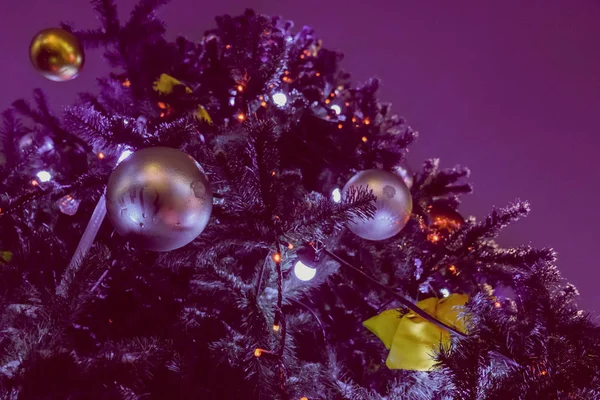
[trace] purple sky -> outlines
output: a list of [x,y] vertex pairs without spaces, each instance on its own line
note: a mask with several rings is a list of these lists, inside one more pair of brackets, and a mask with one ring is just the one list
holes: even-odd
[[[296,26],[311,25],[324,40],[325,46],[345,52],[344,68],[352,73],[357,83],[374,74],[383,80],[382,100],[393,102],[395,111],[405,117],[422,135],[410,154],[413,165],[431,157],[439,157],[445,167],[461,164],[471,168],[475,194],[465,198],[461,213],[482,218],[494,206],[504,206],[518,197],[532,202],[531,216],[506,230],[499,241],[504,245],[531,244],[535,246],[551,246],[559,253],[559,263],[564,276],[582,292],[581,305],[587,309],[600,310],[600,291],[595,287],[600,275],[596,258],[600,225],[600,213],[595,208],[600,196],[600,176],[593,168],[600,140],[600,3],[596,0],[505,0],[501,2],[483,1],[346,0],[262,1],[221,0],[217,1],[174,0],[159,13],[166,20],[170,36],[181,33],[192,39],[200,39],[205,29],[214,26],[214,16],[225,13],[237,14],[250,7],[261,13],[280,15],[296,22]],[[73,101],[77,92],[95,90],[95,77],[106,74],[108,70],[97,52],[87,54],[86,67],[81,76],[72,82],[57,84],[45,80],[30,67],[27,50],[30,39],[35,32],[63,21],[74,22],[76,27],[91,27],[97,24],[90,6],[83,0],[22,0],[0,2],[0,53],[3,59],[0,68],[3,89],[0,93],[0,108],[4,109],[16,98],[30,95],[33,87],[43,88],[57,108]],[[118,0],[121,16],[128,14],[135,0]]]

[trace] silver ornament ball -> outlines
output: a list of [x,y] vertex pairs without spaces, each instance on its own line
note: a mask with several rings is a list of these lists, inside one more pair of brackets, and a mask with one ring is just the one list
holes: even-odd
[[107,213],[116,231],[131,242],[134,246],[153,251],[168,251],[179,248],[193,241],[204,229],[208,223],[212,209],[212,191],[209,183],[199,164],[190,156],[176,149],[163,147],[155,147],[138,150],[120,163],[110,176],[106,193]]
[[347,194],[350,187],[367,188],[372,191],[376,198],[375,204],[376,208],[374,218],[366,220],[356,218],[348,223],[348,228],[358,236],[364,239],[376,241],[387,239],[396,235],[404,228],[410,217],[412,210],[412,200],[409,189],[399,176],[386,171],[373,169],[359,172],[350,179],[343,188],[343,193]]

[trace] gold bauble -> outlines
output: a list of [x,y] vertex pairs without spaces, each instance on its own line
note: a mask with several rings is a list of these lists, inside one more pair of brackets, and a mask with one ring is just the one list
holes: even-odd
[[30,45],[30,59],[35,69],[37,70],[46,78],[53,81],[67,81],[76,77],[79,73],[84,63],[84,52],[77,38],[72,34],[65,30],[57,28],[50,28],[41,31],[34,36]]

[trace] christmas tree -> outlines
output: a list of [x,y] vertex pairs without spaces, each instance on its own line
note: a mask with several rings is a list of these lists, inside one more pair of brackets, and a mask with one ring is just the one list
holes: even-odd
[[[600,329],[576,305],[577,290],[561,278],[552,249],[502,248],[493,241],[502,228],[529,213],[525,201],[494,211],[483,222],[460,216],[460,196],[471,192],[467,168],[441,168],[438,160],[428,160],[412,173],[404,156],[418,134],[377,98],[378,80],[356,87],[340,66],[342,54],[326,49],[310,28],[295,30],[291,22],[246,11],[241,17],[221,16],[198,43],[181,37],[170,43],[155,11],[165,0],[141,0],[126,23],[119,22],[113,0],[93,0],[102,25],[91,31],[65,25],[54,36],[69,41],[66,70],[51,69],[32,56],[35,66],[53,80],[72,79],[83,65],[83,49],[102,48],[115,73],[99,79],[100,94],[85,93],[59,117],[52,114],[41,90],[34,93],[35,106],[21,99],[3,113],[0,202],[0,399],[600,399]],[[129,196],[138,181],[152,189]],[[154,206],[158,222],[145,213]]]

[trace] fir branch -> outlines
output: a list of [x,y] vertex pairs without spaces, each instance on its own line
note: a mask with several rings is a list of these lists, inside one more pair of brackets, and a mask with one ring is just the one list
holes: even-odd
[[493,263],[516,266],[524,264],[527,265],[532,265],[540,261],[550,263],[554,263],[556,260],[556,254],[554,250],[550,248],[537,249],[530,246],[522,246],[506,249],[495,248],[491,250],[480,252],[477,257],[480,262]]
[[354,219],[368,219],[373,218],[375,211],[375,207],[374,203],[375,197],[370,189],[363,187],[350,187],[348,191],[345,195],[341,203],[335,203],[321,195],[317,193],[311,193],[305,199],[304,204],[297,207],[291,221],[285,225],[287,230],[292,231],[287,234],[296,233],[300,233],[305,239],[314,238],[324,239],[332,235],[343,228],[344,224]]
[[[4,156],[5,160],[5,168],[11,168],[19,161],[19,153],[16,144],[18,137],[24,133],[24,128],[19,120],[15,116],[14,110],[9,109],[2,112],[2,127],[0,130],[0,154]],[[0,159],[0,161],[0,166],[2,163]]]
[[127,22],[126,29],[130,30],[135,29],[141,29],[144,25],[153,21],[155,17],[156,10],[161,6],[167,4],[171,0],[140,0],[135,6],[131,13],[129,21]]
[[119,34],[120,30],[120,24],[117,13],[117,7],[114,0],[92,0],[91,2],[94,9],[99,18],[103,28],[108,38],[114,41],[116,40]]
[[529,203],[518,201],[514,204],[501,210],[495,210],[483,221],[473,226],[468,228],[464,235],[463,247],[466,248],[473,246],[475,243],[494,238],[499,234],[500,230],[509,224],[520,219],[528,214],[530,210]]

